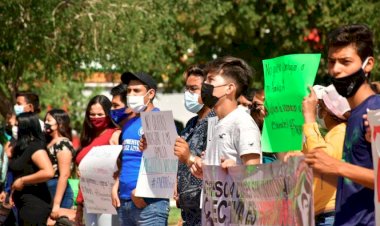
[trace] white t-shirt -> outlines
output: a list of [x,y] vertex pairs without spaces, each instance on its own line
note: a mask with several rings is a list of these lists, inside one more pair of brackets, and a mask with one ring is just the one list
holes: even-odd
[[[241,108],[237,108],[219,121],[214,116],[214,119],[209,119],[208,138],[207,150],[205,153],[205,157],[204,161],[206,165],[220,165],[222,156],[226,159],[233,159],[237,165],[243,165],[241,156],[248,154],[260,154],[260,160],[262,155],[260,141],[260,130],[250,115]],[[212,123],[213,121],[217,123]]]

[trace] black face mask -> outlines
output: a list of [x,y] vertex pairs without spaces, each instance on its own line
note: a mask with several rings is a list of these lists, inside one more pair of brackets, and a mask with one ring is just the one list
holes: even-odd
[[228,85],[229,84],[219,85],[221,86],[216,86],[214,87],[213,85],[205,83],[203,83],[201,89],[201,97],[203,104],[209,108],[213,108],[221,97],[217,97],[213,96],[213,94],[214,88],[215,88]]
[[52,132],[51,127],[53,126],[47,123],[45,123],[44,128],[45,128],[45,132],[47,133],[51,133]]
[[342,96],[347,98],[352,97],[366,80],[367,79],[364,71],[361,67],[358,71],[348,76],[340,78],[335,78],[331,77],[331,81],[338,93]]
[[213,108],[219,99],[220,98],[218,98],[214,96],[213,95],[214,86],[210,84],[203,83],[201,89],[201,97],[202,101],[205,105],[206,106],[210,108]]

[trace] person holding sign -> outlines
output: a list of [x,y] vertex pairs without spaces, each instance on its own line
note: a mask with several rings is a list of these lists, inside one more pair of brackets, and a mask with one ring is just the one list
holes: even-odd
[[205,70],[207,73],[207,79],[202,85],[201,93],[202,101],[208,108],[213,108],[218,118],[213,134],[209,139],[209,142],[205,157],[204,163],[197,161],[192,167],[192,172],[195,176],[202,177],[202,164],[211,165],[222,165],[222,167],[228,167],[234,165],[245,165],[260,164],[262,161],[262,155],[260,141],[260,130],[250,115],[242,109],[237,107],[238,105],[237,98],[241,95],[242,91],[247,89],[252,77],[252,69],[244,60],[230,56],[216,59],[208,63]]
[[[346,98],[339,95],[333,85],[326,87],[317,85],[310,89],[310,95],[303,100],[302,105],[303,113],[305,121],[303,128],[305,139],[303,153],[307,153],[316,148],[321,148],[330,156],[338,160],[342,159],[343,148],[346,126],[347,115],[350,108]],[[332,175],[320,174],[315,171],[313,184],[314,198],[314,202],[315,222],[317,226],[328,225],[333,225],[335,212],[335,204],[337,177]],[[320,134],[319,126],[328,131],[324,137]],[[287,158],[293,154],[288,154]]]
[[[75,160],[75,163],[79,166],[81,162],[91,150],[93,147],[105,145],[109,145],[112,136],[119,136],[120,132],[113,123],[110,114],[111,102],[105,95],[97,95],[90,100],[86,108],[85,117],[83,124],[83,127],[80,140],[81,144],[81,147],[77,153]],[[85,208],[86,204],[81,189],[80,189],[76,200],[78,205],[75,221],[79,224],[82,224],[82,219],[84,214],[86,225],[97,226],[107,226],[112,225],[112,214],[104,214],[88,213]]]
[[207,133],[208,119],[215,116],[215,112],[200,102],[201,88],[206,76],[205,75],[202,66],[194,65],[187,69],[184,75],[186,81],[185,88],[185,106],[187,110],[198,115],[188,121],[185,128],[181,133],[181,137],[177,138],[174,149],[175,156],[178,156],[179,161],[177,177],[177,191],[178,205],[181,210],[181,214],[184,226],[194,226],[201,225],[201,217],[200,200],[202,184],[202,180],[195,177],[191,174],[190,169],[196,160],[200,160],[202,152],[206,150],[207,140]]
[[364,124],[363,115],[366,114],[368,109],[380,109],[380,96],[376,95],[372,89],[368,80],[371,72],[374,66],[375,60],[373,56],[373,37],[372,33],[366,25],[346,25],[338,28],[329,34],[328,41],[328,71],[331,77],[332,83],[340,95],[346,97],[351,108],[351,113],[348,119],[343,152],[343,161],[338,160],[330,156],[321,148],[314,149],[306,154],[306,162],[317,172],[321,174],[339,176],[337,189],[335,215],[335,225],[375,225],[374,202],[374,178],[373,163],[371,145],[365,138],[366,128]]
[[131,119],[123,126],[121,136],[123,149],[121,156],[121,167],[118,181],[115,185],[112,194],[113,203],[117,208],[120,225],[124,226],[131,225],[167,225],[167,221],[169,208],[169,200],[157,198],[145,198],[135,196],[136,188],[142,157],[142,153],[139,149],[139,142],[143,134],[142,123],[140,112],[159,111],[159,109],[154,107],[153,102],[156,93],[157,85],[156,81],[148,74],[141,72],[136,73],[128,72],[124,72],[121,77],[122,82],[128,85],[127,90],[127,106],[137,115]]

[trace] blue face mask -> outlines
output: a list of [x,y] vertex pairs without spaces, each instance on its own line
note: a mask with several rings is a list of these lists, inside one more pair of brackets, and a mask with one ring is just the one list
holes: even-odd
[[202,109],[204,105],[198,102],[199,94],[193,93],[188,92],[190,91],[185,91],[184,100],[185,104],[185,108],[189,111],[193,113],[197,113],[198,112]]
[[14,105],[14,110],[16,115],[18,115],[24,112],[24,106],[22,105],[16,105],[18,104]]
[[123,107],[123,108],[111,110],[110,114],[113,121],[118,124],[119,123],[126,118],[127,118],[128,114],[125,113],[126,109],[126,107]]

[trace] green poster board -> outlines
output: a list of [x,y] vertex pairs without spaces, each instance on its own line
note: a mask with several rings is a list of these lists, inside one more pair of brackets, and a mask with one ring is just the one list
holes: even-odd
[[321,55],[319,54],[292,54],[271,59],[263,60],[264,73],[265,107],[268,113],[264,121],[262,140],[262,148],[263,152],[284,152],[302,149],[302,126],[304,121],[302,113],[302,104],[303,98],[309,94],[309,90],[308,86],[312,86],[318,69]]

